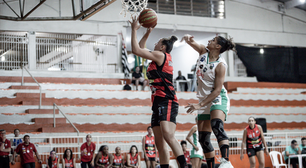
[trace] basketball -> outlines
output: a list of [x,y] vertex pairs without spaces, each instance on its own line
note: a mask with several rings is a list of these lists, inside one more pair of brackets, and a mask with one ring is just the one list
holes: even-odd
[[154,28],[157,24],[157,16],[156,12],[153,9],[147,8],[145,9],[140,13],[139,17],[139,21],[140,25],[142,23],[143,25],[142,26],[146,28],[150,28],[150,27]]

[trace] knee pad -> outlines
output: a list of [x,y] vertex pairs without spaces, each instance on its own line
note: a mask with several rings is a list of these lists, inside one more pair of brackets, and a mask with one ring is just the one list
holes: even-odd
[[214,133],[218,141],[218,143],[223,140],[228,140],[228,138],[224,130],[223,120],[222,122],[222,120],[217,118],[218,119],[212,119],[211,122],[211,126],[212,130]]
[[201,145],[204,152],[204,153],[208,153],[214,151],[214,149],[210,141],[211,132],[201,131],[199,131],[199,141]]

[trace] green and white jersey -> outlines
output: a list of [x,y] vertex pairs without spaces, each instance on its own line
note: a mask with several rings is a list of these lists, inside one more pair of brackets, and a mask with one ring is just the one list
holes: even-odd
[[[215,70],[218,64],[222,63],[226,68],[226,70],[228,65],[223,57],[220,57],[216,60],[218,61],[210,62],[209,61],[209,53],[204,53],[206,54],[201,55],[198,60],[197,63],[196,72],[198,85],[197,90],[197,97],[201,100],[205,99],[213,90],[214,88],[215,74]],[[222,91],[223,89],[226,90],[223,85],[222,87]]]

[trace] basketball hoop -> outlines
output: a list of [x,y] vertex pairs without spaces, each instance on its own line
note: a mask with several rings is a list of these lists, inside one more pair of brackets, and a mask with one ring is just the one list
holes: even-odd
[[138,12],[140,12],[147,7],[147,4],[148,0],[121,0],[122,4],[122,11],[119,13],[122,14],[124,13],[124,17],[126,17],[126,14],[129,13],[130,13],[131,17],[136,14],[136,16]]

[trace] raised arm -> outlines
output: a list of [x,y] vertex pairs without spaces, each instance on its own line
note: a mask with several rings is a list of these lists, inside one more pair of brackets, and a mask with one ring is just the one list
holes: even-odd
[[140,27],[136,18],[135,16],[134,18],[133,16],[132,21],[133,22],[129,21],[131,25],[132,29],[131,42],[132,49],[132,53],[140,57],[151,60],[155,62],[159,65],[161,65],[163,62],[165,57],[163,53],[159,51],[155,51],[151,52],[146,49],[140,47],[137,40],[137,31]]
[[241,150],[240,154],[241,153],[240,157],[241,161],[244,157],[244,156],[243,152],[246,145],[246,136],[247,130],[245,129],[243,133],[243,136],[241,146]]
[[149,36],[153,29],[154,28],[147,28],[147,30],[143,37],[142,38],[139,42],[140,49],[141,48],[145,48],[146,42]]
[[199,53],[199,55],[205,54],[207,51],[204,45],[196,43],[194,39],[193,38],[195,37],[188,34],[187,34],[181,39],[181,43],[184,39],[187,44],[188,44],[195,50]]
[[197,126],[195,126],[197,125],[193,126],[186,137],[186,139],[196,150],[196,151],[200,150],[198,148],[193,142],[190,137],[191,137],[193,133],[197,131]]

